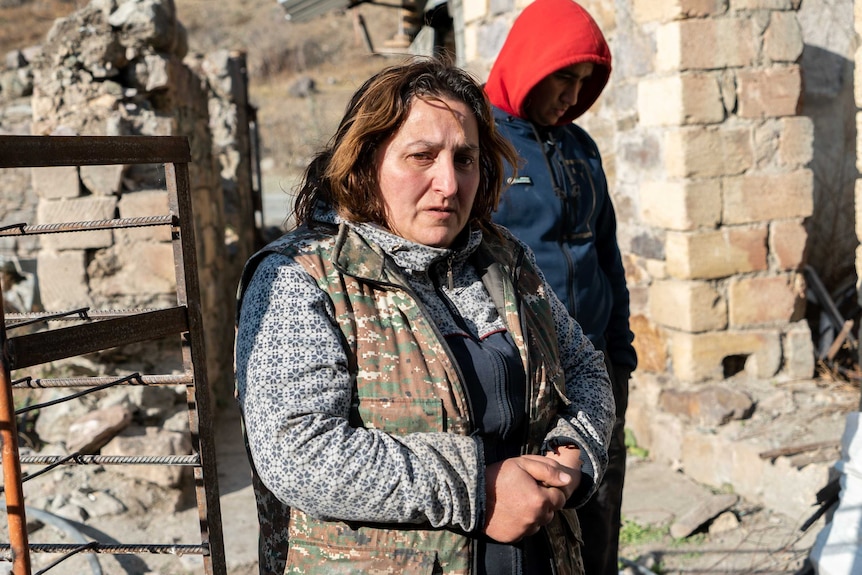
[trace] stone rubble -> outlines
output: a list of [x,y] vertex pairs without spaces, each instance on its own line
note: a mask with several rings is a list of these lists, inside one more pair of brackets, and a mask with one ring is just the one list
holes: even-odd
[[[0,64],[0,134],[35,135],[186,136],[191,150],[190,173],[208,376],[215,402],[232,401],[232,320],[235,286],[243,264],[255,248],[257,237],[253,210],[249,116],[244,53],[222,50],[212,54],[189,54],[186,29],[177,19],[173,0],[94,0],[55,23],[41,45],[11,51]],[[0,238],[0,269],[16,282],[3,283],[8,309],[20,312],[69,310],[84,307],[100,310],[163,308],[176,305],[174,256],[168,227],[143,228]],[[183,455],[192,453],[186,387],[122,385],[37,410],[27,417],[27,431],[22,434],[22,454],[65,455],[77,452],[130,457],[145,455]],[[160,166],[107,166],[0,170],[0,225],[53,223],[151,216],[169,213],[164,169]],[[191,468],[173,466],[109,465],[86,468],[72,464],[28,482],[27,505],[76,521],[116,514],[168,513],[188,505]],[[62,360],[12,377],[49,377],[182,373],[179,341],[155,341]],[[76,390],[34,390],[15,394],[32,405],[72,395]],[[27,475],[44,469],[44,465],[27,465]]]

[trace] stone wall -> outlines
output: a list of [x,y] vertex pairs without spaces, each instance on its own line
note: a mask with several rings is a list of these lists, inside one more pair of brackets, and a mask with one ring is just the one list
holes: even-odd
[[[9,135],[26,135],[31,133],[32,113],[30,98],[33,89],[31,63],[41,51],[41,47],[29,47],[11,52],[4,57],[0,71],[0,134]],[[4,226],[34,221],[37,199],[32,193],[28,193],[30,186],[30,171],[26,169],[8,169],[0,172],[0,217],[0,226]],[[2,237],[0,241],[0,262],[5,266],[19,258],[26,260],[33,258],[39,242],[28,238]]]
[[[814,131],[811,119],[801,115],[803,36],[797,15],[800,0],[622,0],[612,3],[595,0],[581,0],[605,32],[614,55],[614,71],[604,95],[580,123],[590,131],[602,151],[619,220],[619,237],[632,297],[632,324],[642,372],[666,373],[685,383],[724,379],[744,370],[757,378],[805,379],[815,373],[812,337],[805,316],[805,284],[801,273],[808,237],[806,223],[814,211],[812,162]],[[484,79],[516,14],[528,3],[511,0],[463,0],[463,65]]]
[[[40,50],[36,50],[25,65],[32,80],[32,98],[22,93],[14,100],[5,99],[0,128],[6,133],[30,133],[44,135],[176,135],[188,137],[191,150],[190,176],[209,379],[217,398],[227,402],[233,391],[232,363],[234,290],[242,265],[255,248],[255,224],[251,198],[251,178],[244,55],[225,52],[187,57],[186,32],[176,17],[171,0],[95,0],[67,18],[57,20]],[[140,309],[175,304],[174,263],[169,231],[164,227],[127,230],[45,235],[37,242],[7,242],[1,246],[9,257],[34,257],[42,308],[53,311],[89,306],[98,309]],[[163,166],[90,166],[77,168],[10,170],[0,174],[3,202],[0,206],[0,223],[48,223],[134,217],[168,213]],[[6,122],[10,108],[31,111],[30,121]]]
[[243,265],[262,243],[260,232],[264,222],[258,221],[260,206],[255,205],[253,194],[253,161],[254,157],[249,126],[253,119],[248,116],[251,109],[248,97],[247,58],[244,52],[223,49],[206,55],[195,55],[186,58],[186,62],[200,77],[205,79],[209,94],[208,106],[214,158],[217,163],[224,201],[224,237],[227,261],[220,281],[227,284],[232,299],[239,281]]

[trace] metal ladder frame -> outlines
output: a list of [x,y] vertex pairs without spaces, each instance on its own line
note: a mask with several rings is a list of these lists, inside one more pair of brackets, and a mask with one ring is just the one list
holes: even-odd
[[[163,309],[137,311],[91,312],[87,309],[58,313],[4,315],[0,305],[0,437],[10,545],[0,544],[0,550],[11,551],[14,575],[31,575],[30,552],[67,553],[66,557],[79,552],[129,554],[154,553],[202,554],[206,575],[226,575],[226,567],[214,443],[212,404],[207,378],[188,164],[192,161],[186,137],[156,136],[0,136],[0,168],[11,168],[129,164],[164,164],[170,213],[161,216],[39,225],[18,224],[0,228],[0,237],[152,226],[171,226],[175,270],[177,306]],[[110,545],[93,542],[87,545],[29,544],[27,535],[22,472],[12,388],[67,387],[100,388],[131,383],[142,385],[186,385],[193,453],[189,456],[135,458],[134,463],[192,466],[201,532],[201,545],[149,544]],[[13,383],[11,371],[74,356],[174,335],[182,347],[184,375],[135,374],[125,378],[98,377],[33,381],[29,378]],[[48,456],[25,458],[24,463],[46,464],[50,467],[65,464],[128,464],[130,458],[75,454],[66,457]],[[12,337],[7,332],[25,323],[76,316],[88,320],[84,323]]]

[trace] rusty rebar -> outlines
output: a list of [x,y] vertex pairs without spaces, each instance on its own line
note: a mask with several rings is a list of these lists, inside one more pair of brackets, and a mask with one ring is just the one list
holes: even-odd
[[43,575],[55,567],[71,557],[86,550],[94,548],[98,546],[98,543],[94,542],[84,544],[80,544],[67,553],[36,573],[35,575]]
[[[12,381],[14,390],[23,388],[32,389],[90,387],[99,386],[116,380],[116,378],[108,376],[99,376],[64,378],[33,378],[29,376]],[[164,386],[187,385],[193,383],[193,376],[187,372],[183,374],[163,375],[140,375],[129,381],[118,381],[117,385],[145,385]]]
[[[209,555],[209,545],[152,544],[104,544],[95,542],[89,549],[82,549],[83,552],[88,552],[104,554],[140,554],[144,553],[161,554],[172,554],[179,557],[186,554]],[[31,551],[37,553],[61,553],[78,549],[81,544],[38,543],[34,543],[29,546]],[[0,542],[0,559],[8,560],[9,556],[10,546]]]
[[92,464],[107,465],[165,465],[197,467],[200,463],[200,456],[195,454],[187,455],[152,456],[115,456],[80,454],[75,453],[69,456],[51,455],[29,455],[20,457],[20,461],[25,464],[43,464],[88,465]]
[[141,377],[138,373],[134,373],[121,378],[113,379],[107,382],[64,397],[49,401],[26,406],[15,411],[16,416],[32,411],[66,402],[80,397],[89,394],[115,386],[128,381],[137,380]]
[[[9,317],[8,319],[14,322],[6,325],[7,331],[18,328],[37,323],[55,320],[85,320],[90,319],[89,312],[89,307],[84,307],[76,309],[61,312],[47,313],[17,314],[26,317],[20,320],[16,321]],[[72,316],[78,316],[73,318]]]
[[85,221],[30,225],[25,223],[18,223],[0,227],[0,237],[7,236],[14,236],[89,231],[170,225],[174,225],[176,218],[170,214],[165,215]]

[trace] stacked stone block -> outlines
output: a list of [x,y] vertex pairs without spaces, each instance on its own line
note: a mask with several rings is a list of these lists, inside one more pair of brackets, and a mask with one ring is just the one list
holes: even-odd
[[[615,3],[613,9],[598,0],[579,0],[604,30],[614,54],[614,73],[602,99],[579,121],[599,141],[618,216],[620,245],[625,256],[632,301],[632,323],[642,371],[671,372],[676,379],[693,383],[726,378],[743,369],[759,378],[808,378],[814,374],[813,346],[804,317],[805,287],[801,274],[807,237],[804,222],[813,213],[812,122],[799,114],[802,83],[799,61],[804,45],[797,16],[799,0],[631,0]],[[507,8],[488,0],[464,0],[465,61],[475,73],[487,73],[511,23],[527,2],[511,1]]]
[[642,25],[654,27],[656,41],[655,72],[643,80],[637,97],[640,126],[654,132],[662,141],[664,170],[659,179],[640,183],[640,216],[643,222],[661,231],[664,238],[664,277],[651,277],[649,289],[649,318],[669,345],[669,368],[678,379],[694,382],[731,376],[742,367],[757,377],[807,378],[814,374],[811,336],[800,338],[797,334],[808,330],[803,318],[805,286],[800,274],[806,237],[802,222],[812,214],[811,129],[809,120],[797,116],[801,91],[801,74],[797,62],[802,50],[801,36],[790,1],[700,2],[635,0],[634,13]]
[[207,83],[209,95],[209,125],[212,136],[213,154],[219,170],[224,200],[224,220],[227,249],[224,281],[231,287],[238,285],[243,265],[260,246],[263,221],[257,221],[256,207],[253,200],[253,161],[252,138],[249,130],[251,109],[248,97],[247,59],[245,52],[222,49],[206,55],[186,58],[186,63]]

